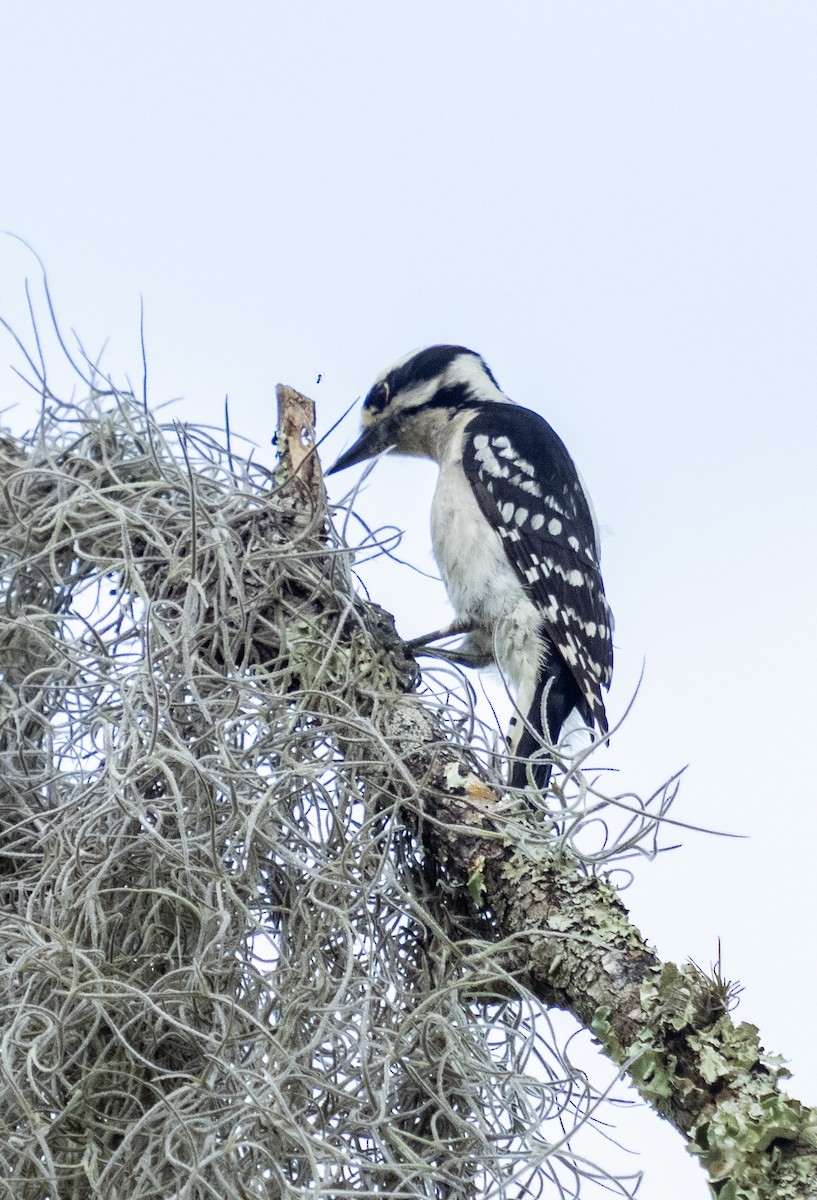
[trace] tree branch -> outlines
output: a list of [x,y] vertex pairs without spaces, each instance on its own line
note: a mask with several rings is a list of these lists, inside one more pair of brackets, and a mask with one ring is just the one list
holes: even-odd
[[817,1197],[817,1114],[781,1092],[779,1082],[788,1074],[779,1062],[764,1055],[754,1025],[732,1023],[721,988],[693,967],[661,962],[636,929],[615,890],[602,879],[584,874],[567,856],[555,852],[527,825],[520,841],[520,817],[504,817],[499,797],[487,786],[473,760],[457,746],[443,743],[438,723],[417,698],[404,695],[381,707],[377,723],[386,742],[403,747],[405,767],[423,796],[423,811],[433,852],[492,908],[510,945],[510,970],[525,974],[533,992],[548,1003],[567,1010],[596,1034],[606,1053],[624,1070],[646,1101],[684,1135],[690,1152],[700,1159],[718,1196],[726,1199]]

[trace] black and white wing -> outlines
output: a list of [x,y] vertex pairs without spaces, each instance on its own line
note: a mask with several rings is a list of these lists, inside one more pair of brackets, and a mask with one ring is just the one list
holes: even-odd
[[561,439],[538,414],[512,404],[485,403],[464,430],[463,469],[484,515],[501,537],[507,557],[542,618],[544,631],[578,686],[579,708],[584,719],[606,733],[608,727],[601,689],[609,687],[612,671],[612,617],[604,592],[599,563],[599,547],[592,513],[575,467]]

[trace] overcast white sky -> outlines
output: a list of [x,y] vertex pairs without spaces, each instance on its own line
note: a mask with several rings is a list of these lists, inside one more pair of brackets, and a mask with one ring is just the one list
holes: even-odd
[[[711,964],[721,937],[725,972],[745,985],[739,1016],[760,1026],[766,1048],[792,1059],[794,1095],[817,1104],[817,1046],[814,1039],[815,817],[817,440],[817,4],[802,2],[459,0],[192,3],[30,2],[5,6],[0,41],[0,226],[29,240],[44,260],[61,318],[94,353],[109,339],[104,363],[114,375],[140,378],[139,301],[144,296],[151,401],[180,396],[176,417],[220,423],[227,392],[233,427],[252,435],[271,462],[275,382],[285,381],[315,396],[324,430],[400,354],[435,341],[461,342],[483,353],[508,394],[543,414],[566,440],[590,489],[603,531],[603,571],[617,623],[612,715],[622,714],[645,661],[642,693],[605,762],[618,767],[622,786],[650,788],[688,761],[677,818],[746,835],[747,841],[684,834],[684,848],[644,866],[626,898],[638,924],[664,957]],[[404,557],[431,569],[426,513],[434,469],[412,462],[379,465],[362,505],[367,518],[405,526]],[[648,1117],[638,1129],[647,1168],[643,1200],[698,1200],[707,1190],[676,1136]],[[376,600],[393,609],[406,637],[446,618],[442,588],[389,564],[365,576]],[[0,238],[0,314],[23,328],[25,279],[37,268],[19,243]],[[10,342],[0,357],[0,408],[20,398]],[[356,415],[329,442],[327,461],[355,436]],[[6,419],[22,429],[30,417],[23,401]]]

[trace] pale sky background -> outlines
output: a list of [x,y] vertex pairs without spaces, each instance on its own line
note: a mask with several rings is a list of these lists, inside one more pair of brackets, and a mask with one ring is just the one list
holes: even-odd
[[[104,364],[115,377],[140,379],[139,303],[144,296],[151,402],[182,396],[171,415],[220,425],[227,392],[233,429],[251,434],[270,463],[277,380],[315,396],[323,430],[400,354],[436,341],[460,342],[481,352],[510,396],[543,414],[566,441],[590,490],[603,532],[603,570],[617,625],[611,716],[623,713],[645,662],[642,692],[604,762],[617,768],[621,787],[649,789],[689,762],[675,814],[681,821],[746,835],[738,841],[684,832],[682,848],[643,865],[625,898],[637,924],[664,957],[709,966],[722,939],[725,974],[745,985],[738,1017],[758,1025],[767,1049],[791,1059],[793,1095],[817,1104],[815,1005],[815,781],[817,383],[817,4],[804,2],[457,0],[196,3],[29,2],[4,5],[0,43],[0,226],[28,239],[44,260],[61,320],[95,353],[108,340]],[[360,504],[366,519],[407,529],[401,555],[431,571],[427,516],[434,468],[400,460],[379,465]],[[622,1137],[644,1153],[643,1200],[703,1200],[708,1191],[677,1136],[649,1114],[621,1125]],[[443,588],[390,563],[364,574],[374,598],[394,610],[407,637],[447,617]],[[38,268],[21,244],[0,238],[0,315],[25,328],[24,283]],[[4,363],[19,362],[7,338],[0,359],[0,408],[21,401],[5,419],[19,430],[31,422],[24,391]],[[326,463],[356,436],[356,413],[328,443]],[[331,480],[339,497],[355,473]]]

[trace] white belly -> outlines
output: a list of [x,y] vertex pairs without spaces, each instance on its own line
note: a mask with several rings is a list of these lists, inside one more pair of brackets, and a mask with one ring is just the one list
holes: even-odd
[[469,647],[491,650],[507,682],[518,688],[542,653],[541,618],[507,559],[498,533],[489,528],[459,464],[446,464],[440,475],[431,510],[431,529],[433,550],[452,604],[459,619],[474,626],[476,633],[469,638]]

